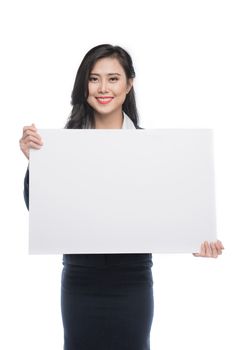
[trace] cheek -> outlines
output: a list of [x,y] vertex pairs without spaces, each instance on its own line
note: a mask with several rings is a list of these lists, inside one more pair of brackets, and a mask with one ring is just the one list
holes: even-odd
[[127,92],[127,88],[125,84],[120,84],[122,85],[116,86],[113,90],[114,93],[115,91],[116,95],[122,96],[120,97],[125,97]]
[[88,103],[92,105],[93,104],[94,96],[94,92],[92,88],[88,88],[88,96],[86,100]]
[[92,84],[88,85],[88,96],[90,96],[94,94],[96,90],[94,85],[90,85]]

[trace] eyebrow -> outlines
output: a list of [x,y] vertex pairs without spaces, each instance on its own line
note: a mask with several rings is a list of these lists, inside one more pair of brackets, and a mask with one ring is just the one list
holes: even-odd
[[[119,75],[119,76],[122,74],[116,73],[109,73],[107,74],[108,76],[113,75]],[[90,75],[95,75],[100,76],[100,74],[96,73],[90,73]]]

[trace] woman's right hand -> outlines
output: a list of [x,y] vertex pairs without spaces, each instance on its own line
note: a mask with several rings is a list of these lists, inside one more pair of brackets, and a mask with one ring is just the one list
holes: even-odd
[[30,125],[32,126],[24,126],[23,129],[23,134],[19,141],[21,151],[23,152],[27,159],[29,159],[29,149],[32,148],[36,149],[40,149],[43,144],[42,140],[40,136],[37,132],[37,130],[35,124]]

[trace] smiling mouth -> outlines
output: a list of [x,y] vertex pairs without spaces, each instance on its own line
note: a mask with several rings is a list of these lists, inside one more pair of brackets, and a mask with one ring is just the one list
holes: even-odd
[[106,104],[110,103],[113,99],[113,97],[96,97],[97,101],[101,104]]

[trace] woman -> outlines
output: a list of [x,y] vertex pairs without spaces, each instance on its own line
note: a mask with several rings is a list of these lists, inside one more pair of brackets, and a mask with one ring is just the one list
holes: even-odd
[[[61,298],[61,305],[64,330],[64,350],[106,349],[111,350],[150,350],[150,333],[154,310],[152,268],[152,254],[144,254],[64,254],[63,259],[63,264]],[[85,55],[77,73],[72,94],[72,112],[64,128],[83,128],[106,129],[138,128],[138,116],[133,85],[135,74],[130,55],[122,47],[105,44],[94,47]],[[23,127],[23,135],[20,141],[21,150],[29,160],[29,147],[40,149],[43,143],[34,124]],[[194,253],[195,256],[216,257],[222,253],[223,246],[221,241],[209,243],[203,242],[200,253]],[[27,169],[24,188],[25,201],[28,208],[29,185],[29,173]]]

